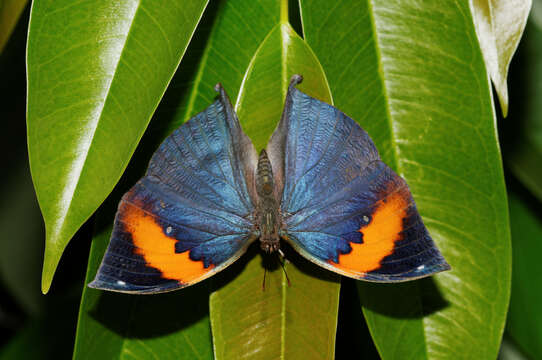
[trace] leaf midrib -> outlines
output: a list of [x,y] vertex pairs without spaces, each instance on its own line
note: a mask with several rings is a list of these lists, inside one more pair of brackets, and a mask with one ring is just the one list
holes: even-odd
[[285,353],[286,345],[285,347],[286,335],[286,298],[287,296],[286,279],[285,277],[286,265],[282,274],[281,283],[282,300],[281,307],[281,347],[280,358],[285,360]]

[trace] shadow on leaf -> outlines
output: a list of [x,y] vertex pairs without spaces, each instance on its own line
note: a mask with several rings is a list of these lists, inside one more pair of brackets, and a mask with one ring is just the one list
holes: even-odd
[[[213,276],[210,281],[212,290],[214,292],[219,290],[228,284],[241,274],[246,267],[249,262],[256,256],[260,256],[259,245],[259,241],[256,241],[250,245],[246,253],[244,254],[237,260],[231,265],[222,271]],[[263,267],[262,269],[262,281],[263,279]]]
[[208,302],[209,290],[208,283],[204,282],[191,287],[169,293],[150,295],[131,295],[106,292],[102,291],[95,307],[89,311],[91,317],[109,329],[124,337],[141,339],[157,337],[176,332],[189,327],[208,316]]
[[389,317],[402,319],[415,318],[421,318],[427,316],[450,306],[449,302],[443,297],[432,277],[404,283],[386,284],[362,282],[358,282],[358,290],[362,306],[373,312]]
[[305,258],[293,249],[288,243],[282,242],[281,247],[285,255],[289,262],[293,263],[301,272],[305,274],[316,278],[320,280],[334,282],[340,282],[341,277],[340,276],[313,263]]

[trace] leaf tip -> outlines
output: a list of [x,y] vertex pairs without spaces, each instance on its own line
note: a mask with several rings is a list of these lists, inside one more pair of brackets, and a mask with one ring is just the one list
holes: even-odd
[[52,281],[59,263],[62,251],[59,252],[55,250],[51,249],[51,245],[47,241],[46,243],[42,273],[41,290],[43,294],[47,294],[50,289]]
[[42,273],[41,290],[43,295],[46,295],[48,292],[50,288],[52,280],[52,276],[49,276],[46,272],[44,267],[44,269]]
[[505,79],[504,83],[499,86],[498,86],[496,81],[495,83],[495,90],[496,90],[503,117],[506,118],[508,114],[508,108],[509,102],[507,84]]

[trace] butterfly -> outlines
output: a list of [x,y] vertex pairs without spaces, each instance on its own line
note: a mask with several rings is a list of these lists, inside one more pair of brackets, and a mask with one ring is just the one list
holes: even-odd
[[280,238],[287,242],[304,257],[321,267],[352,278],[375,282],[400,282],[425,277],[450,268],[434,243],[422,221],[406,182],[381,160],[374,144],[366,132],[349,117],[335,107],[311,97],[296,88],[302,80],[301,75],[293,75],[289,86],[282,117],[265,150],[258,154],[247,135],[243,132],[237,116],[223,87],[219,83],[215,88],[219,95],[215,102],[181,126],[165,139],[151,158],[146,174],[123,197],[119,205],[110,242],[94,281],[88,285],[93,288],[128,293],[159,293],[189,286],[205,279],[222,270],[239,258],[253,242],[259,239],[261,249],[266,252],[280,251]]

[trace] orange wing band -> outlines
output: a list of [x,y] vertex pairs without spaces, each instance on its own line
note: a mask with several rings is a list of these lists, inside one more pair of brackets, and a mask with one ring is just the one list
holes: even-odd
[[338,263],[336,265],[332,260],[329,261],[333,266],[353,275],[373,271],[378,269],[382,260],[387,256],[392,254],[396,242],[402,239],[403,220],[407,215],[407,208],[409,203],[407,194],[403,191],[397,191],[388,197],[378,202],[370,223],[360,228],[358,231],[363,234],[363,243],[359,244],[355,243],[350,243],[352,249],[349,253],[339,255]]
[[119,211],[119,216],[121,220],[125,225],[125,231],[130,233],[136,248],[135,252],[144,258],[148,266],[155,268],[161,272],[163,278],[172,279],[180,281],[187,284],[193,282],[202,277],[213,269],[214,265],[205,268],[203,261],[195,261],[189,258],[189,250],[182,253],[175,253],[175,244],[177,240],[164,234],[162,227],[157,223],[155,218],[141,209],[129,203],[123,202]]

